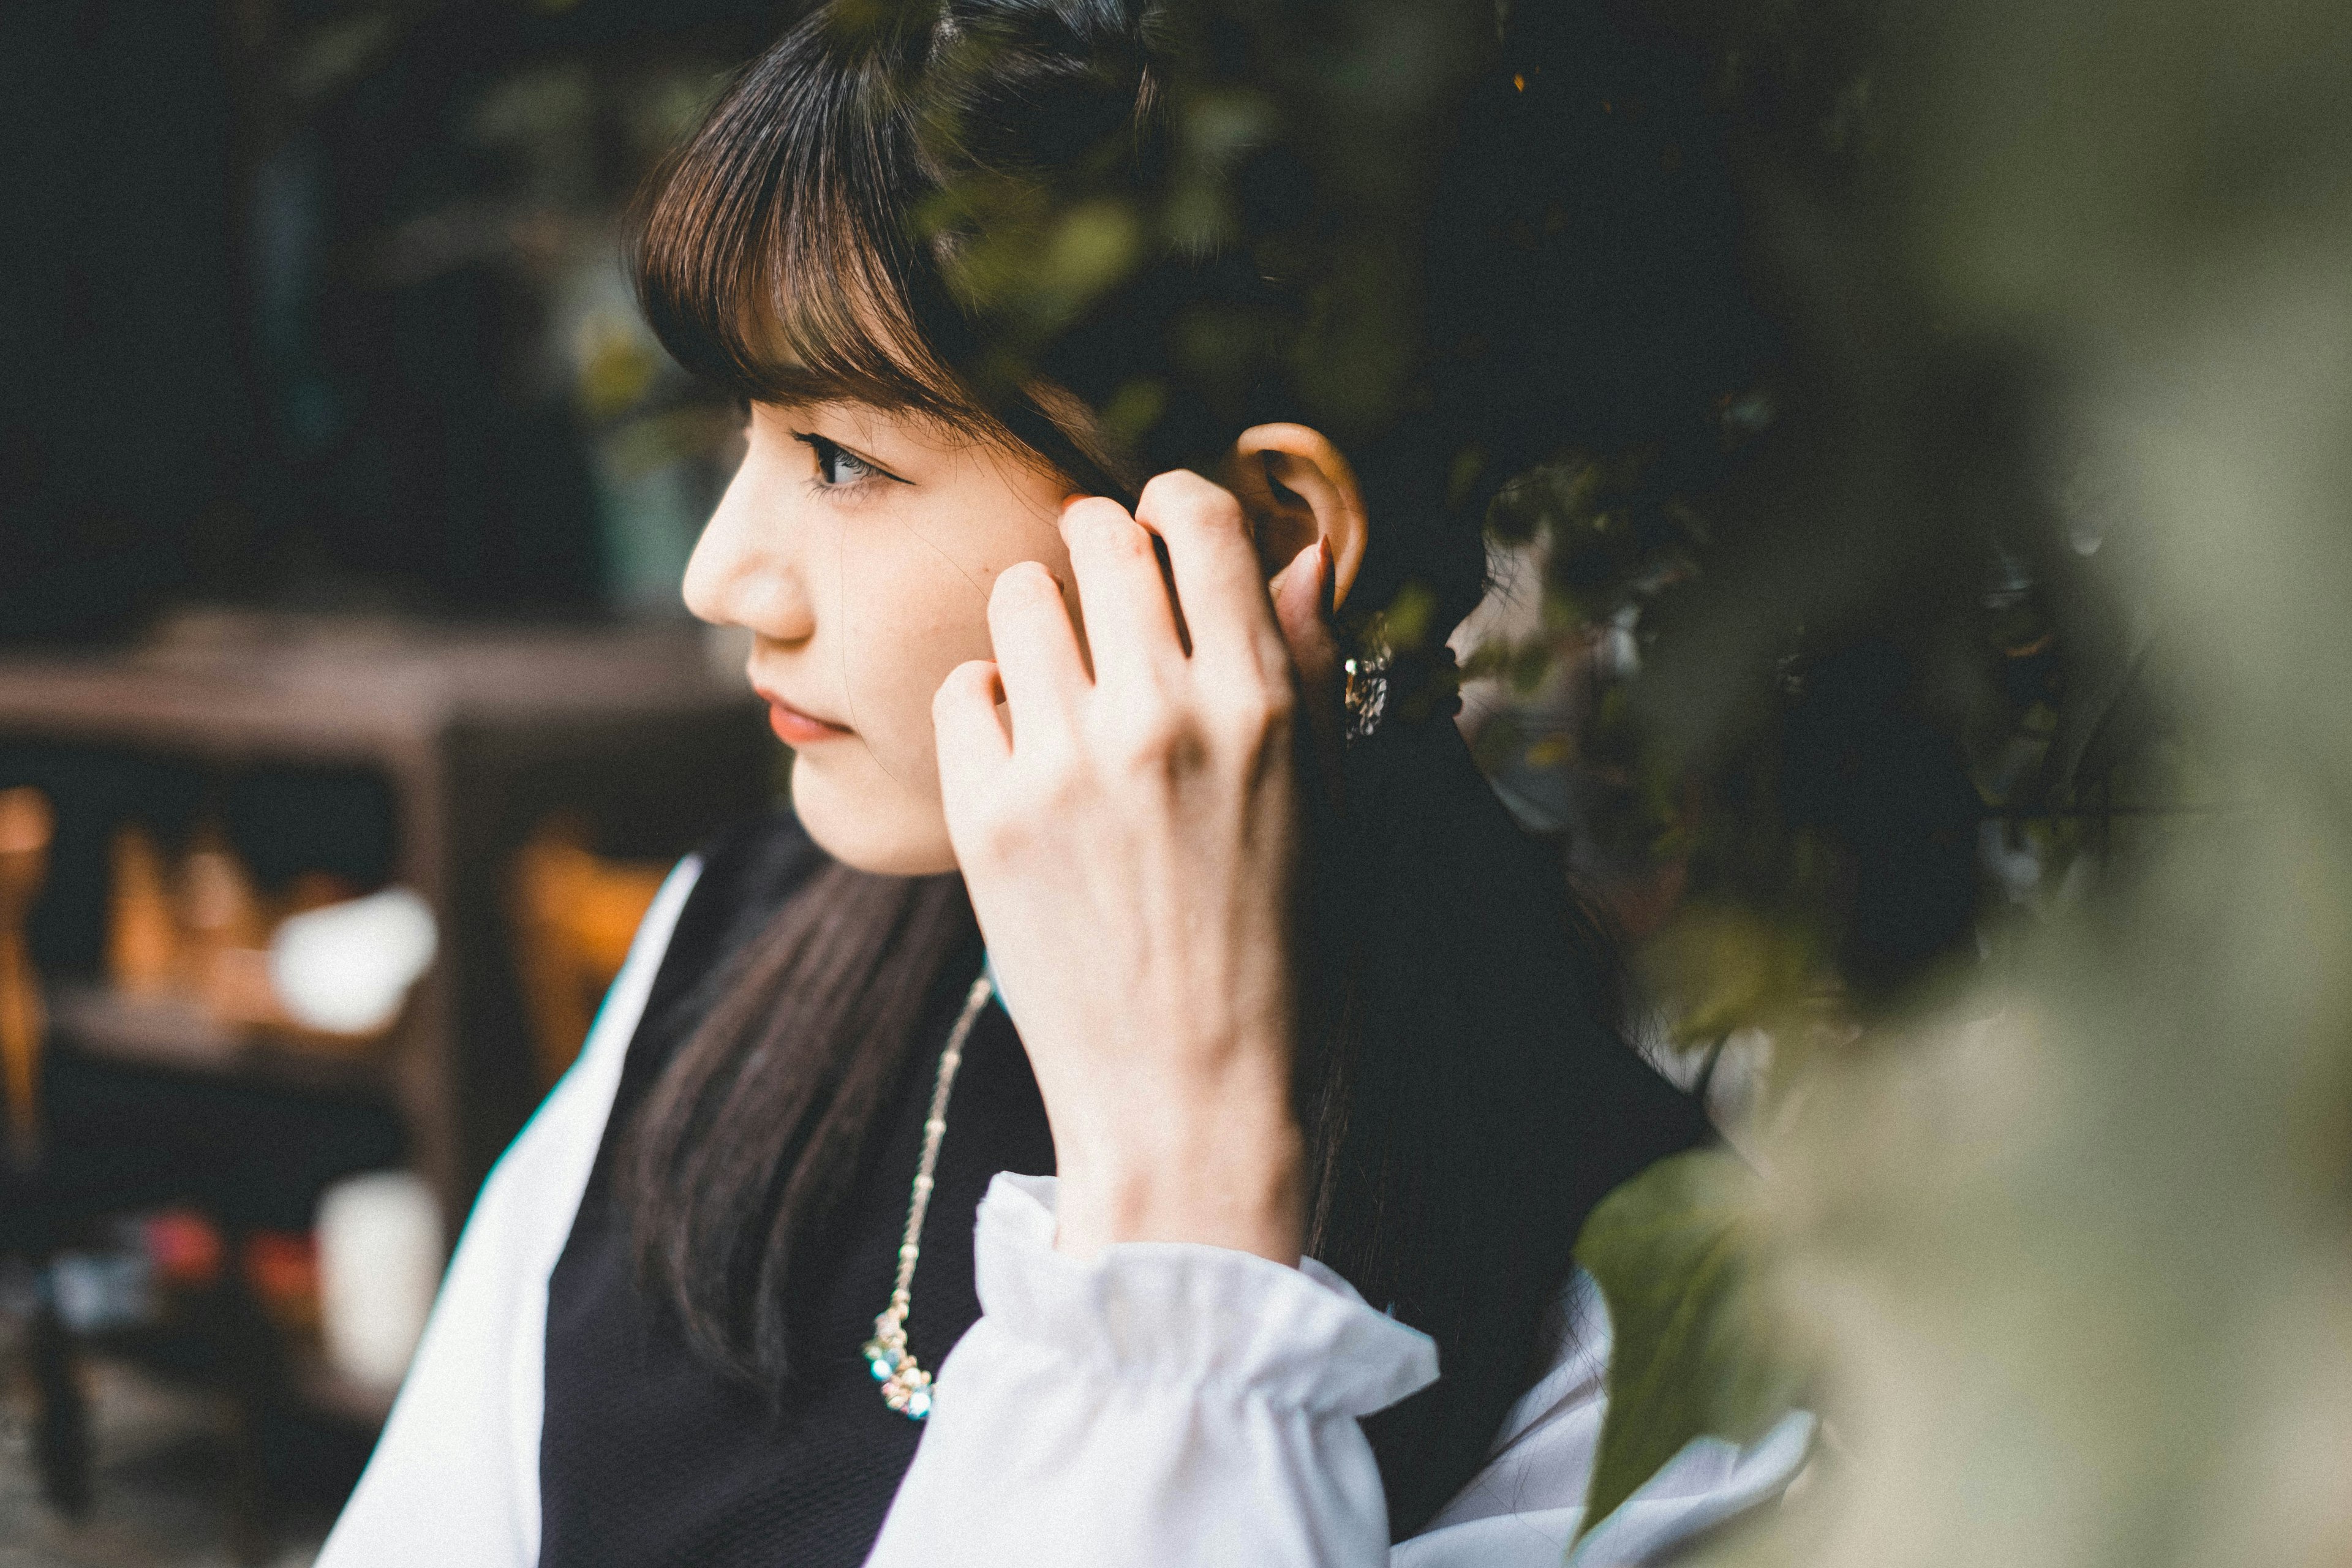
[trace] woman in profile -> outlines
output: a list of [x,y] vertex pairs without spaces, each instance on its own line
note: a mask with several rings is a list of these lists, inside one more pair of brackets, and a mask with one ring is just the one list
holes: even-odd
[[[1273,376],[1228,407],[1179,392],[1140,429],[1103,414],[1121,387],[1167,381],[1167,322],[1204,297],[1282,310],[1285,285],[1213,251],[1165,256],[1020,377],[991,374],[989,330],[952,272],[988,231],[921,226],[971,179],[1046,187],[1073,175],[1152,180],[1169,135],[1157,5],[1137,0],[961,0],[862,29],[846,2],[814,13],[745,71],[652,193],[638,261],[645,307],[671,352],[744,400],[749,449],[687,573],[695,614],[751,633],[749,677],[795,755],[790,813],[733,831],[680,867],[656,901],[583,1057],[486,1185],[386,1435],[320,1561],[323,1565],[1556,1563],[1580,1521],[1608,1358],[1607,1314],[1570,1254],[1586,1214],[1613,1185],[1708,1135],[1701,1115],[1629,1049],[1616,1026],[1610,956],[1544,854],[1505,816],[1455,733],[1446,659],[1380,646],[1377,610],[1413,596],[1441,633],[1483,592],[1482,498],[1448,497],[1444,446],[1411,419],[1343,450]],[[1644,1560],[1779,1489],[1802,1444],[1685,1455],[1590,1538],[1614,1562]]]

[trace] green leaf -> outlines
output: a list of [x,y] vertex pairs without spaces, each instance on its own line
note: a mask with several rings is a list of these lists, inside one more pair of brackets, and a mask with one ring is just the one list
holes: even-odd
[[1743,1445],[1755,1440],[1794,1405],[1800,1378],[1772,1333],[1759,1292],[1764,1243],[1749,1194],[1754,1179],[1735,1156],[1719,1149],[1701,1149],[1663,1159],[1609,1194],[1591,1214],[1576,1246],[1576,1258],[1599,1285],[1613,1328],[1605,1414],[1579,1538],[1594,1528],[1694,1437],[1714,1435]]

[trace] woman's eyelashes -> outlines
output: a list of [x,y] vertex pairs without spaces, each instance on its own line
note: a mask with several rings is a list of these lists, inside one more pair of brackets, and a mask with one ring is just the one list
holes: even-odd
[[846,489],[875,479],[906,482],[889,472],[847,450],[827,437],[811,433],[794,432],[794,438],[811,449],[815,458],[815,475],[813,484],[819,489]]

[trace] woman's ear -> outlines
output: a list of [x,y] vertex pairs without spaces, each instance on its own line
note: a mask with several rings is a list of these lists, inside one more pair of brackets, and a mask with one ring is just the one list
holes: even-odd
[[1238,437],[1229,461],[1228,486],[1241,501],[1251,524],[1262,566],[1269,577],[1279,572],[1319,536],[1327,542],[1333,563],[1332,609],[1344,603],[1366,551],[1369,526],[1361,492],[1350,465],[1326,436],[1307,426],[1287,423],[1255,426]]

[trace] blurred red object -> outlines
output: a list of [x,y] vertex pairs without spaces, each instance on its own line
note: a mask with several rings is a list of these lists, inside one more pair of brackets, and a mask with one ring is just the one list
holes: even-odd
[[148,1216],[144,1228],[146,1247],[156,1281],[164,1287],[194,1290],[209,1287],[220,1278],[226,1247],[218,1228],[205,1216],[193,1210],[168,1209]]
[[316,1331],[320,1321],[320,1287],[316,1243],[310,1232],[258,1231],[247,1237],[243,1250],[244,1277],[251,1292],[271,1320],[289,1331]]

